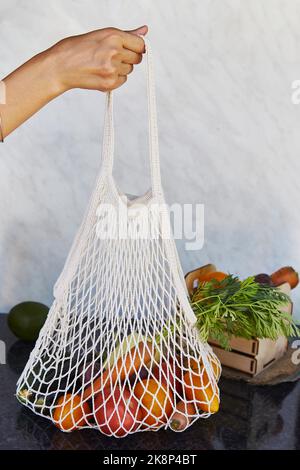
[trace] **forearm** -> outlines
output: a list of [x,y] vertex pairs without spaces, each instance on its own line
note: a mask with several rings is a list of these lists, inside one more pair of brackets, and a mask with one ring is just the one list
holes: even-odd
[[9,75],[3,80],[6,90],[6,104],[0,104],[0,112],[3,137],[5,137],[53,99],[66,91],[75,88],[80,88],[103,91],[110,91],[120,86],[126,82],[127,76],[133,69],[133,65],[140,63],[144,49],[144,41],[138,36],[147,33],[147,27],[145,26],[129,32],[123,31],[113,28],[106,28],[81,35],[63,39],[47,50],[35,56]]
[[59,95],[64,91],[59,82],[56,70],[55,58],[50,49],[37,55],[21,66],[4,79],[6,94],[6,100],[5,104],[0,104],[0,112],[2,119],[2,127],[3,137],[5,137],[29,118],[50,101]]

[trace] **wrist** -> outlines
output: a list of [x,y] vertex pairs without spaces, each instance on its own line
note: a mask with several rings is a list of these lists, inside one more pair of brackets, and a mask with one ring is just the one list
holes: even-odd
[[68,38],[55,44],[47,50],[41,53],[45,55],[45,60],[51,69],[52,77],[51,77],[53,93],[57,96],[71,89],[72,87],[69,82],[68,77],[69,50],[67,40]]
[[63,65],[54,47],[44,51],[36,56],[40,63],[41,70],[44,75],[49,96],[48,95],[49,100],[53,99],[57,97],[63,93],[68,90],[63,81],[63,72],[62,74]]

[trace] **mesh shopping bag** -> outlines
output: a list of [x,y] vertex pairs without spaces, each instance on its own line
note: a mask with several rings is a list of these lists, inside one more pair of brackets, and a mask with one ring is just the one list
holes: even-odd
[[112,175],[114,146],[113,109],[112,93],[107,94],[104,130],[102,167],[85,216],[60,276],[54,288],[54,302],[25,368],[17,384],[17,398],[34,412],[52,421],[63,431],[67,432],[83,428],[94,428],[105,434],[120,437],[136,432],[170,427],[174,430],[184,430],[199,417],[205,418],[219,409],[218,381],[220,373],[220,364],[209,345],[200,340],[195,323],[195,317],[188,300],[184,279],[170,227],[170,218],[163,194],[160,175],[155,94],[151,50],[146,42],[146,61],[149,125],[151,188],[145,195],[131,200],[119,190]]

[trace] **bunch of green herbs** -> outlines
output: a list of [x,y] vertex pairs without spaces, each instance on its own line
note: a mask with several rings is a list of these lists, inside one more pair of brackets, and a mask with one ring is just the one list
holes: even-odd
[[268,338],[275,340],[282,335],[288,337],[300,335],[300,331],[294,323],[290,314],[282,310],[291,301],[288,295],[269,285],[257,283],[253,276],[241,281],[233,275],[229,275],[221,281],[213,280],[200,284],[190,299],[191,305],[197,319],[197,327],[203,340],[207,342],[208,338],[218,341],[223,348],[230,349],[229,343],[232,336],[240,337],[249,339],[254,338]]

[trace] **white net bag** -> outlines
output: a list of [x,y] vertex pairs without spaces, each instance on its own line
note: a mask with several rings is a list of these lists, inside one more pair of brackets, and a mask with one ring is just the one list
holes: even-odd
[[160,176],[155,96],[151,51],[147,42],[146,60],[150,143],[151,189],[145,195],[130,201],[117,187],[112,176],[114,146],[112,93],[107,94],[102,167],[85,216],[62,272],[54,288],[55,299],[43,328],[17,385],[17,398],[36,413],[53,421],[61,430],[66,432],[84,428],[94,428],[107,435],[121,437],[134,432],[167,428],[180,431],[185,429],[199,417],[205,418],[219,409],[219,391],[217,383],[220,375],[220,364],[209,345],[200,340],[195,325],[195,317],[188,300],[184,279],[170,227],[169,213],[165,205]]

